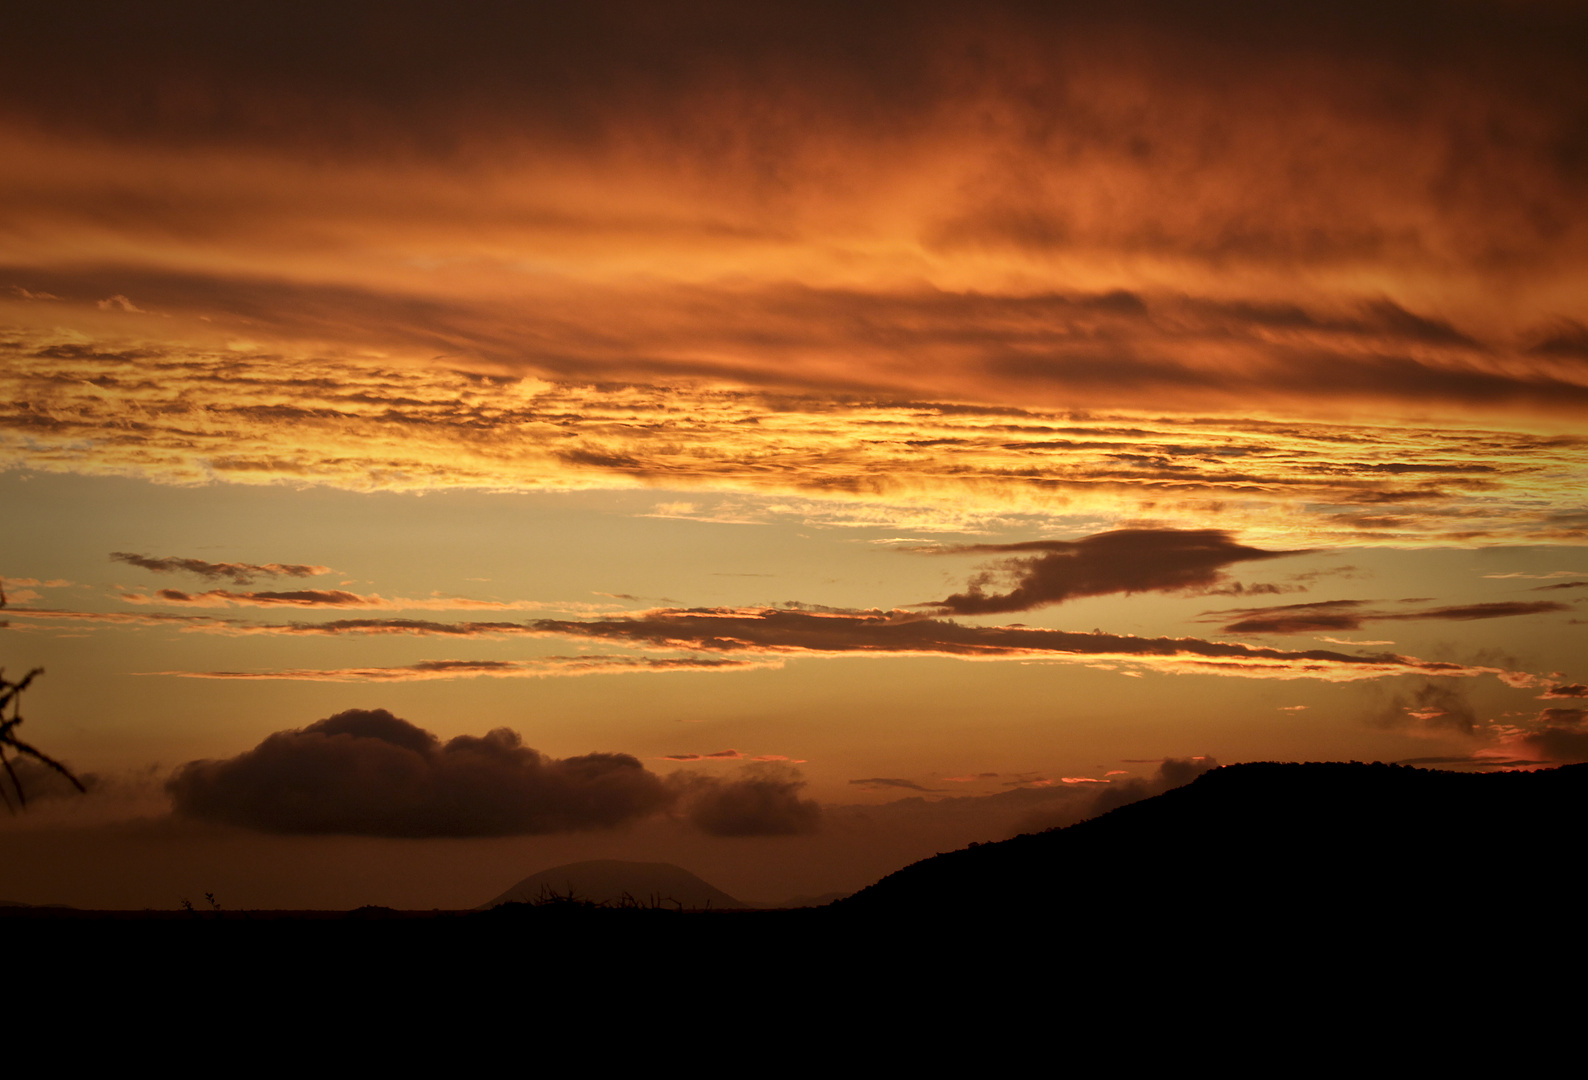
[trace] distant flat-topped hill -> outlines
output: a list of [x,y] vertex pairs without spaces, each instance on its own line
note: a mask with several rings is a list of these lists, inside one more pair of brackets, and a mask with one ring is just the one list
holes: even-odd
[[529,876],[481,907],[490,908],[507,903],[535,903],[561,897],[598,904],[617,905],[627,900],[649,906],[654,902],[687,910],[745,909],[754,906],[740,901],[684,869],[672,864],[610,860],[593,860],[555,867]]
[[856,915],[917,916],[990,925],[1009,919],[1058,919],[1074,929],[1151,927],[1326,925],[1341,928],[1387,923],[1420,929],[1490,921],[1502,911],[1520,912],[1574,901],[1581,839],[1588,828],[1588,764],[1531,772],[1466,774],[1362,763],[1287,764],[1255,763],[1219,768],[1182,787],[1069,827],[944,854],[908,866],[834,907]]

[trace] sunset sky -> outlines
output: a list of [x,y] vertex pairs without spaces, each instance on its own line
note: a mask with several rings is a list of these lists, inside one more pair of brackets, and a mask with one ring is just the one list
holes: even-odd
[[92,781],[85,797],[24,766],[29,808],[0,822],[0,900],[162,908],[210,891],[230,907],[469,907],[556,863],[602,857],[677,862],[741,898],[769,901],[853,890],[923,855],[1076,820],[1228,762],[1373,759],[1485,770],[1588,760],[1588,4],[1574,3],[432,4],[18,3],[0,42],[0,471],[5,676],[46,669],[23,697],[24,735]]

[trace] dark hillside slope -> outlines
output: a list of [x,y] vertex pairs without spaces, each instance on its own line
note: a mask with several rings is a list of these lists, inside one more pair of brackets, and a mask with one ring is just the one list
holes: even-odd
[[1303,764],[1253,763],[1216,769],[1185,786],[1073,826],[944,854],[906,867],[836,906],[846,914],[962,920],[990,925],[1069,915],[1102,929],[1176,924],[1262,930],[1307,924],[1364,927],[1386,922],[1430,928],[1501,919],[1552,920],[1569,907],[1574,909],[1583,838],[1588,837],[1588,764],[1530,773],[1462,774],[1379,764],[1341,763]]

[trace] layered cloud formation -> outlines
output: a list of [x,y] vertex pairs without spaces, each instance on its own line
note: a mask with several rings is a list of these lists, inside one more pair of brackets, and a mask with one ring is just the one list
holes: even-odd
[[0,181],[16,307],[81,303],[105,326],[172,317],[161,333],[212,342],[263,337],[282,345],[463,360],[561,377],[646,381],[699,377],[799,386],[930,387],[958,398],[1241,409],[1255,400],[1580,411],[1588,311],[1568,286],[1584,266],[1583,55],[1588,19],[1573,5],[1308,3],[1207,9],[1151,0],[1118,10],[1075,4],[767,4],[727,13],[718,5],[584,4],[575,12],[508,5],[346,4],[332,16],[283,4],[200,10],[183,3],[34,10],[10,28],[0,82]]
[[309,482],[366,490],[644,486],[881,504],[859,515],[948,527],[1022,512],[1268,529],[1284,548],[1336,541],[1427,543],[1581,540],[1584,449],[1577,422],[1588,399],[1588,175],[1583,172],[1588,16],[1570,5],[1302,4],[1209,11],[1153,0],[1116,12],[1069,4],[755,5],[671,5],[665,17],[618,2],[558,13],[515,5],[349,4],[311,17],[292,4],[201,11],[183,3],[34,10],[9,26],[0,73],[1,460],[33,467],[191,482]]
[[1217,526],[1286,550],[1335,543],[1575,542],[1588,530],[1579,494],[1588,480],[1588,440],[1578,435],[1427,422],[1395,426],[1152,413],[1085,413],[853,395],[788,395],[697,385],[584,385],[250,354],[178,356],[147,348],[123,351],[54,345],[22,336],[0,343],[0,462],[38,470],[138,476],[171,483],[314,483],[358,490],[540,490],[653,487],[699,492],[707,501],[663,504],[658,513],[729,521],[804,520],[840,526],[881,525],[918,531],[988,531],[1027,519],[1148,520],[1186,530]]
[[[683,652],[683,656],[610,655],[542,656],[526,659],[445,658],[387,666],[166,671],[149,673],[204,679],[357,682],[401,682],[486,676],[498,678],[678,671],[733,671],[780,666],[785,658],[857,655],[1083,663],[1262,678],[1350,681],[1400,675],[1449,676],[1496,675],[1516,688],[1536,685],[1543,677],[1495,666],[1426,660],[1390,653],[1293,650],[1185,636],[1152,637],[1010,625],[972,625],[947,618],[1023,611],[1087,597],[1145,592],[1200,594],[1278,591],[1281,586],[1230,582],[1225,567],[1301,554],[1242,545],[1224,530],[1113,530],[1077,540],[902,548],[907,553],[1013,556],[973,576],[966,590],[910,609],[838,608],[786,603],[780,607],[667,608],[566,619],[445,621],[407,617],[342,618],[274,623],[205,615],[19,608],[14,614],[29,621],[177,628],[191,633],[331,637],[402,636],[489,640],[556,637],[598,642],[645,652]],[[1200,620],[1223,623],[1229,633],[1285,634],[1355,630],[1374,621],[1439,620],[1464,622],[1570,612],[1572,605],[1550,600],[1374,607],[1361,600],[1327,600],[1269,607],[1204,612]],[[528,601],[481,601],[459,598],[387,599],[335,590],[242,593],[218,589],[195,595],[162,588],[152,595],[121,593],[126,602],[246,606],[534,609],[555,606]],[[1575,687],[1562,683],[1545,696],[1566,696]],[[1007,591],[993,594],[986,586],[1006,580]],[[562,604],[589,612],[599,605]]]

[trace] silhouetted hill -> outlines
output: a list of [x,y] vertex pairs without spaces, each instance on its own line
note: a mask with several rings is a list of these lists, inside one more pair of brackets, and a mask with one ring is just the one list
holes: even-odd
[[1498,911],[1549,910],[1575,896],[1577,853],[1588,819],[1588,764],[1528,773],[1464,774],[1379,764],[1341,763],[1307,764],[1251,763],[1217,769],[1182,787],[1072,826],[944,854],[910,865],[833,907],[844,914],[926,918],[992,926],[1001,922],[1062,919],[1071,927],[1151,931],[1168,927],[1292,931],[1308,925],[1346,930],[1387,922],[1415,933],[1493,918]]
[[669,908],[679,906],[687,910],[731,910],[751,907],[676,865],[615,860],[593,860],[555,867],[527,877],[499,896],[482,905],[482,910],[506,903],[532,903],[558,897],[609,905],[623,902],[625,898],[643,904],[659,901]]

